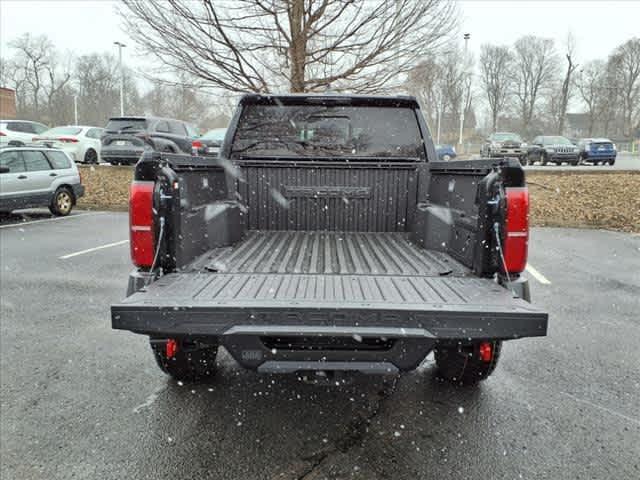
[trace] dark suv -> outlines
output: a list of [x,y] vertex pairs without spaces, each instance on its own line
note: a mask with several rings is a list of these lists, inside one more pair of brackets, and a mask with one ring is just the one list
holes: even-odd
[[171,119],[154,117],[139,117],[111,117],[105,128],[105,133],[102,139],[102,145],[101,156],[103,160],[115,165],[124,164],[128,165],[136,163],[145,151],[154,151],[172,153],[191,153],[193,139],[197,137],[197,132],[192,126],[183,121]]
[[562,136],[537,136],[531,143],[528,154],[528,164],[532,165],[536,162],[540,162],[542,166],[548,163],[553,163],[559,165],[565,162],[573,166],[578,165],[580,158],[580,150],[572,141]]

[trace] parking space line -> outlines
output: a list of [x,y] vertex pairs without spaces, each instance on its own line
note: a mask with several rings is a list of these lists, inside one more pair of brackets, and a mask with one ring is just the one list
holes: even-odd
[[116,242],[99,246],[76,252],[65,255],[59,257],[59,259],[67,259],[75,257],[81,255],[104,249],[113,247],[125,244],[129,242],[129,240],[124,240]]
[[12,224],[4,225],[0,225],[0,229],[16,227],[20,227],[32,224],[49,222],[58,221],[76,218],[89,215],[99,215],[105,212],[89,212],[83,213],[62,217],[49,218],[45,219],[23,222]]
[[529,274],[530,274],[540,283],[544,285],[549,285],[552,283],[546,277],[531,265],[527,263],[526,270]]

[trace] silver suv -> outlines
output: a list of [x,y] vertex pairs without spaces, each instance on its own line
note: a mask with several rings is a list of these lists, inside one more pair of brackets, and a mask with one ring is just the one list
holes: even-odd
[[47,206],[54,215],[64,216],[70,213],[78,198],[84,195],[84,189],[79,172],[75,164],[64,151],[56,149],[33,147],[5,147],[0,149],[0,211],[8,212],[19,209]]

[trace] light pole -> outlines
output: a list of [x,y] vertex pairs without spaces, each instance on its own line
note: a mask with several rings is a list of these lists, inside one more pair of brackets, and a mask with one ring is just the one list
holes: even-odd
[[[459,140],[459,144],[461,148],[463,141],[463,129],[464,123],[465,109],[468,99],[470,92],[470,83],[468,78],[466,78],[468,84],[467,90],[466,101],[465,98],[464,91],[461,97],[461,110],[460,117]],[[463,76],[466,77],[470,74],[467,70],[467,60],[468,42],[470,38],[470,33],[464,33],[464,67],[465,71]]]
[[120,81],[120,115],[124,117],[124,76],[122,58],[122,48],[126,47],[126,45],[119,41],[115,41],[114,43],[117,47],[118,45],[119,57]]
[[76,95],[74,95],[74,125],[78,125],[78,102],[77,104],[78,96]]

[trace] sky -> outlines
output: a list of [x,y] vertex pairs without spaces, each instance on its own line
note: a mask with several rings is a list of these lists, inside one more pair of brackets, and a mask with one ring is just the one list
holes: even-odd
[[[559,49],[566,39],[568,32],[572,32],[577,41],[577,55],[578,61],[596,58],[605,58],[613,48],[633,36],[640,36],[640,0],[614,1],[522,1],[507,1],[462,0],[458,3],[462,18],[461,31],[471,33],[469,48],[472,52],[478,52],[482,43],[512,44],[522,34],[533,34],[555,39]],[[129,44],[123,55],[131,62],[140,61],[136,56],[136,48],[121,29],[116,9],[117,2],[109,0],[0,0],[0,55],[4,56],[7,51],[7,42],[23,33],[46,34],[61,51],[69,50],[79,54],[101,51],[115,51],[114,41],[119,40]]]

